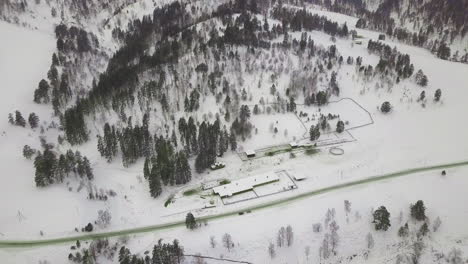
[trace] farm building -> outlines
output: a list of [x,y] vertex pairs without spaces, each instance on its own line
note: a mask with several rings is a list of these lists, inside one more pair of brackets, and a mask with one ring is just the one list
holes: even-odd
[[295,148],[299,147],[299,144],[296,142],[290,142],[289,144],[291,148]]
[[255,187],[261,185],[273,182],[279,180],[279,176],[276,174],[261,174],[263,175],[258,175],[245,178],[237,180],[227,184],[213,188],[213,192],[221,197],[229,197],[236,194],[251,190]]
[[255,151],[253,150],[246,150],[245,152],[246,156],[250,158],[251,157],[255,157]]

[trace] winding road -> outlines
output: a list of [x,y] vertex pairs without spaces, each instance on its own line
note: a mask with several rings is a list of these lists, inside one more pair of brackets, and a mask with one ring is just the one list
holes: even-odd
[[[273,201],[270,201],[241,209],[222,213],[199,217],[198,220],[206,221],[235,216],[242,212],[249,211],[255,211],[294,202],[298,200],[354,186],[364,185],[378,182],[390,179],[428,171],[445,169],[464,166],[468,166],[468,160],[456,162],[420,167],[403,170],[375,176],[331,186],[306,192],[293,196]],[[36,240],[0,240],[0,248],[13,248],[39,246],[45,246],[70,242],[74,242],[77,240],[89,240],[121,236],[142,233],[158,231],[185,226],[185,221],[183,220],[163,224],[146,226],[120,230],[105,232],[84,234],[80,235],[56,238]]]

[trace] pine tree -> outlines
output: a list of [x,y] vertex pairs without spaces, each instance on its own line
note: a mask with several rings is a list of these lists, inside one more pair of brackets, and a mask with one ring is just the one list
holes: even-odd
[[386,113],[390,112],[392,108],[391,104],[387,101],[385,102],[381,105],[380,109],[382,113]]
[[194,216],[190,211],[188,214],[187,212],[185,223],[187,228],[192,230],[197,228],[197,224],[196,220]]
[[409,234],[409,227],[407,222],[405,225],[400,227],[398,231],[398,236],[401,237],[407,237]]
[[425,221],[424,223],[421,227],[418,234],[420,236],[424,236],[429,233],[429,229],[427,224]]
[[8,121],[11,125],[15,125],[15,122],[12,114],[10,112],[8,115]]
[[418,101],[424,101],[424,100],[426,96],[425,95],[425,91],[422,91],[420,94],[419,99],[418,97]]
[[174,171],[175,179],[175,184],[184,184],[190,181],[191,179],[191,171],[186,154],[182,151],[181,151],[177,153],[176,157],[175,172]]
[[24,127],[26,126],[26,122],[22,115],[19,111],[15,111],[15,125]]
[[146,157],[145,159],[143,173],[145,179],[149,179],[150,175],[151,175],[150,166],[150,158]]
[[415,219],[419,221],[423,221],[426,219],[425,210],[426,209],[422,200],[418,200],[416,203],[416,204],[410,206],[411,212],[411,216]]
[[38,87],[35,91],[34,94],[34,102],[39,103],[48,103],[50,100],[49,95],[49,91],[50,87],[46,80],[42,79],[39,83]]
[[441,89],[437,89],[435,92],[434,97],[434,101],[439,102],[442,94]]
[[315,140],[319,139],[319,138],[321,134],[319,129],[319,125],[313,126],[315,125],[311,125],[310,129],[309,130],[309,136],[311,141],[315,141]]
[[52,58],[52,65],[57,66],[59,65],[59,61],[57,56],[56,53],[53,53]]
[[92,180],[94,177],[93,171],[90,163],[86,156],[84,156],[83,159],[83,164],[84,174],[87,176],[88,180]]
[[53,183],[54,181],[55,171],[57,163],[56,157],[53,151],[50,150],[50,148],[46,148],[43,154],[39,152],[35,159],[34,164],[36,170],[35,173],[35,178],[36,186],[43,187]]
[[36,151],[29,146],[27,145],[26,144],[23,148],[23,156],[27,159],[31,159],[32,155],[34,155],[34,154]]
[[428,79],[426,75],[425,75],[421,69],[416,73],[415,78],[417,84],[422,87],[426,87],[428,83]]
[[336,132],[338,133],[342,133],[344,130],[344,122],[340,120],[337,122]]
[[230,137],[230,141],[229,139],[230,143],[231,151],[236,151],[237,149],[237,140],[235,134],[231,132]]
[[153,166],[151,170],[151,174],[149,178],[149,182],[150,192],[151,196],[154,198],[158,197],[162,192],[161,181],[160,177],[159,172],[156,166]]
[[36,128],[38,125],[39,121],[39,117],[34,113],[30,113],[29,118],[28,116],[28,121],[32,129]]
[[373,214],[373,219],[374,217],[373,223],[375,223],[375,229],[378,230],[383,230],[385,231],[391,226],[390,221],[390,214],[384,206],[382,206],[375,210]]

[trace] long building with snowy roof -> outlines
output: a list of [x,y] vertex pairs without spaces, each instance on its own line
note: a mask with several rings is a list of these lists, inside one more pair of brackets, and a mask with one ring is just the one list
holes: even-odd
[[247,191],[253,190],[254,187],[279,180],[279,176],[275,173],[270,174],[262,174],[248,177],[234,181],[228,184],[223,185],[213,188],[213,192],[221,197],[229,197],[235,194],[241,193]]

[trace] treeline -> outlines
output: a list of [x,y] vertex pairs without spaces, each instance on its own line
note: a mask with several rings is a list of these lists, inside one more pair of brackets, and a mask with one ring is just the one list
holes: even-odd
[[[106,261],[114,263],[116,255],[118,263],[123,264],[146,264],[150,263],[165,264],[171,264],[182,263],[184,260],[184,249],[177,239],[170,243],[163,243],[161,239],[154,245],[150,254],[145,254],[141,256],[137,254],[133,254],[128,247],[121,246],[119,251],[119,242],[112,243],[107,239],[96,239],[91,242],[87,248],[78,240],[70,248],[71,251],[68,256],[68,260],[74,263],[82,264],[97,263],[102,261]],[[88,224],[86,228],[91,227],[92,230],[92,224]],[[93,231],[88,229],[88,232]]]
[[171,243],[163,243],[161,238],[156,245],[154,245],[151,255],[146,255],[145,257],[141,257],[137,255],[131,253],[129,249],[125,247],[121,247],[118,256],[118,260],[120,264],[136,264],[155,263],[168,264],[177,263],[181,263],[184,259],[184,248],[179,244],[178,240],[175,240]]
[[272,11],[272,17],[279,20],[283,22],[283,28],[285,28],[285,25],[289,25],[290,30],[295,31],[301,31],[305,30],[309,31],[313,31],[313,30],[325,32],[327,34],[334,36],[344,37],[348,36],[349,32],[348,28],[346,24],[340,25],[336,22],[331,21],[324,16],[320,16],[316,14],[309,13],[304,9],[298,9],[276,6]]

